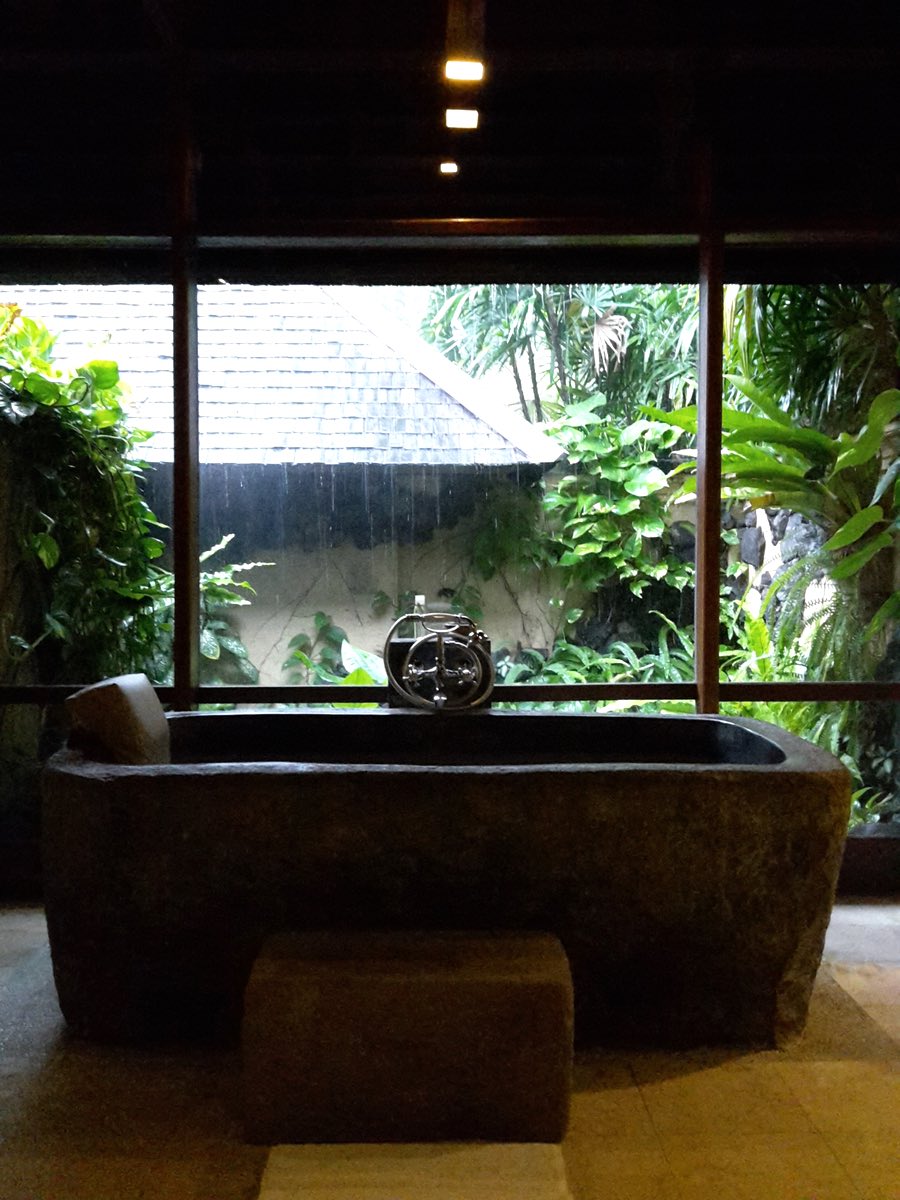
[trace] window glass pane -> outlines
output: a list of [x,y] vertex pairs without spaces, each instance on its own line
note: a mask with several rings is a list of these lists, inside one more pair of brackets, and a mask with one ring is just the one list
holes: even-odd
[[201,489],[201,540],[205,551],[202,682],[276,684],[384,680],[379,658],[389,625],[422,594],[429,610],[467,612],[490,636],[500,682],[682,681],[692,679],[693,526],[689,509],[669,509],[670,474],[690,436],[658,416],[692,404],[696,389],[697,289],[684,286],[539,284],[386,288],[224,285],[202,287],[199,304]]
[[172,580],[165,556],[172,509],[164,495],[151,495],[156,465],[172,460],[172,305],[168,287],[85,285],[7,285],[0,311],[0,583],[4,598],[0,677],[6,683],[86,683],[121,671],[144,670],[159,683],[169,675]]
[[896,677],[897,618],[900,614],[900,490],[897,486],[900,403],[898,367],[900,344],[900,288],[878,285],[766,286],[726,289],[726,384],[723,444],[723,507],[727,560],[723,582],[723,623],[727,644],[723,654],[723,678],[742,681],[883,679]]

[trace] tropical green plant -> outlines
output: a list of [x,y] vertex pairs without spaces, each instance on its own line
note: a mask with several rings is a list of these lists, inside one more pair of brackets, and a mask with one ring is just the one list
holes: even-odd
[[795,421],[836,437],[841,432],[857,432],[862,422],[867,398],[900,385],[900,286],[880,284],[826,284],[804,285],[764,284],[726,287],[726,361],[729,372],[752,379],[793,415]]
[[637,417],[638,405],[652,400],[664,409],[680,407],[693,397],[696,387],[697,292],[695,288],[639,285],[533,284],[434,288],[423,332],[474,376],[505,367],[514,377],[522,411],[529,419],[548,420],[548,433],[561,443],[570,469],[559,479],[550,474],[539,489],[497,490],[475,527],[470,545],[471,564],[485,580],[507,568],[545,571],[551,609],[559,615],[558,633],[579,622],[610,624],[651,588],[655,603],[666,607],[661,591],[684,588],[692,578],[692,567],[674,552],[664,508],[668,455],[680,437],[674,429]]
[[46,328],[22,315],[15,306],[6,306],[0,341],[0,439],[6,454],[8,523],[16,542],[12,560],[5,564],[3,582],[7,626],[3,631],[4,676],[11,678],[30,659],[43,682],[64,678],[83,680],[135,668],[157,654],[160,631],[154,614],[164,586],[165,572],[155,563],[165,549],[157,533],[160,525],[144,499],[139,486],[144,468],[136,449],[150,435],[128,428],[122,406],[123,392],[116,363],[98,360],[65,374],[52,365],[53,338]]
[[[505,652],[495,656],[498,683],[525,683],[583,684],[629,682],[687,682],[694,678],[693,645],[692,632],[679,627],[661,612],[654,611],[650,614],[660,620],[652,644],[617,639],[601,650],[563,639],[557,641],[548,655],[533,649],[519,650],[515,655]],[[583,711],[622,711],[638,706],[654,711],[693,711],[691,702],[667,701],[653,703],[637,700],[619,700],[611,702],[579,701],[563,702],[567,709]]]
[[[729,380],[754,409],[746,413],[729,404],[723,413],[722,491],[728,499],[747,502],[751,507],[780,508],[803,514],[823,531],[822,553],[796,568],[799,574],[825,569],[833,582],[852,594],[856,622],[862,626],[866,640],[877,637],[900,612],[900,594],[891,590],[891,555],[900,526],[900,459],[885,433],[900,414],[900,389],[890,389],[879,394],[869,405],[863,427],[855,434],[841,433],[834,439],[816,430],[797,425],[770,394],[746,378],[730,375]],[[697,411],[692,407],[671,414],[649,407],[647,415],[695,434]],[[689,462],[672,473],[690,472],[682,482],[681,493],[696,490],[696,477]]]
[[690,401],[696,388],[696,343],[698,308],[696,287],[678,286],[586,284],[515,284],[507,285],[444,286],[433,289],[422,333],[474,377],[504,368],[511,373],[523,416],[537,422],[559,414],[560,407],[600,391],[606,395],[610,411],[629,421],[641,403],[651,402],[674,408]]
[[[260,673],[249,657],[247,647],[235,629],[230,609],[249,605],[255,590],[247,580],[234,577],[259,567],[272,566],[269,562],[227,563],[215,570],[201,570],[199,578],[200,606],[199,646],[200,654],[198,678],[201,685],[230,684],[256,684]],[[145,668],[155,681],[164,684],[172,683],[173,661],[174,575],[167,571],[161,576],[159,597],[154,606],[154,617],[159,630],[157,649],[152,662]],[[205,563],[228,546],[235,535],[229,534],[200,555],[200,564]]]
[[288,672],[288,682],[295,684],[322,684],[343,683],[356,667],[348,668],[344,666],[343,648],[350,645],[345,630],[334,623],[330,615],[318,610],[313,617],[313,631],[309,633],[303,631],[293,636],[288,643],[290,654],[283,664],[281,669]]
[[[123,406],[125,394],[116,363],[99,359],[66,374],[53,361],[54,336],[42,325],[22,315],[14,304],[0,307],[0,443],[7,466],[6,490],[7,524],[15,537],[0,576],[4,604],[0,663],[3,677],[11,681],[26,666],[39,682],[88,681],[124,671],[142,670],[159,683],[171,682],[174,576],[158,562],[166,549],[157,532],[164,528],[145,501],[141,488],[147,464],[137,450],[152,435],[129,427]],[[201,574],[201,682],[255,682],[257,674],[223,610],[248,601],[244,594],[254,589],[234,576],[261,564],[233,564]],[[200,557],[204,561],[230,543],[231,535]]]
[[[290,683],[297,684],[359,686],[387,686],[387,676],[381,656],[352,645],[347,638],[345,631],[334,623],[331,617],[321,610],[314,614],[314,628],[312,633],[300,632],[289,641],[290,657],[282,664]],[[332,703],[323,707],[378,707],[364,702]],[[379,593],[375,601],[385,594]]]
[[[605,398],[600,394],[569,405],[551,431],[563,445],[571,471],[544,492],[546,525],[530,552],[537,562],[558,570],[566,596],[592,597],[596,606],[599,589],[626,587],[639,598],[650,584],[659,581],[680,590],[692,580],[692,566],[675,556],[668,541],[666,520],[667,475],[659,464],[681,437],[681,431],[662,422],[640,418],[624,428],[605,416]],[[573,610],[568,622],[577,621],[581,615]]]

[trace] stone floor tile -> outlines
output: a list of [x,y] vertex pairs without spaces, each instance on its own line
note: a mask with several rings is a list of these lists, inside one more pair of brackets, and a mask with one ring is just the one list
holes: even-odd
[[637,1088],[633,1086],[629,1091],[618,1093],[601,1092],[577,1094],[572,1096],[567,1137],[582,1136],[601,1138],[615,1142],[653,1141],[657,1135],[648,1110]]
[[747,1067],[726,1066],[705,1068],[684,1074],[640,1079],[640,1093],[649,1111],[654,1128],[661,1134],[782,1133],[807,1134],[815,1132],[810,1119],[781,1074],[778,1063],[773,1063]]
[[832,968],[822,967],[819,973],[811,1000],[808,1023],[802,1034],[780,1050],[777,1056],[780,1061],[823,1061],[827,1060],[886,1061],[896,1057],[897,1049],[893,1041],[859,1004],[832,976]]
[[852,965],[834,962],[829,969],[834,979],[857,1003],[866,1008],[874,1004],[888,1005],[893,1004],[900,1004],[900,968],[871,963]]
[[896,1129],[887,1135],[861,1133],[829,1134],[827,1140],[834,1153],[866,1200],[898,1200],[900,1196],[900,1140],[897,1136]]
[[900,1003],[892,1004],[870,1004],[865,1007],[866,1014],[898,1044],[898,1050],[900,1050]]
[[658,1138],[649,1144],[644,1138],[631,1143],[598,1139],[567,1140],[564,1144],[564,1153],[570,1189],[574,1200],[682,1200],[678,1184]]
[[868,1061],[849,1061],[785,1062],[779,1068],[787,1084],[817,1130],[827,1136],[833,1134],[849,1134],[896,1135],[900,1100],[900,1063]]
[[577,1055],[574,1069],[569,1121],[569,1137],[582,1135],[619,1141],[654,1140],[655,1132],[647,1108],[636,1085],[634,1075],[628,1062],[622,1059],[587,1059]]
[[900,925],[900,904],[897,897],[856,897],[846,897],[839,900],[832,911],[826,943],[834,931],[848,925],[861,926],[867,930],[883,925]]
[[4,1155],[0,1161],[0,1193],[4,1200],[158,1200],[192,1200],[200,1195],[203,1178],[202,1170],[196,1162],[171,1161],[159,1156],[149,1159],[131,1155],[97,1156],[71,1153],[66,1155]]
[[733,1200],[862,1200],[860,1193],[824,1138],[817,1134],[797,1135],[771,1133],[766,1135],[724,1134],[714,1138],[699,1134],[664,1135],[662,1142],[671,1167],[686,1200],[726,1197]]
[[40,945],[35,944],[35,932],[25,927],[17,929],[4,930],[3,936],[0,942],[0,970],[15,966],[29,955],[39,953],[41,949]]
[[[841,905],[835,911],[826,951],[842,936],[849,949],[819,973],[806,1035],[784,1051],[695,1050],[688,1053],[581,1053],[576,1057],[571,1127],[561,1149],[573,1200],[900,1200],[896,1123],[900,1103],[896,1003],[882,991],[900,961],[867,966],[861,957],[893,953],[895,931],[900,928],[900,905]],[[54,994],[44,919],[39,908],[0,909],[0,953],[7,947],[0,977],[0,1200],[255,1200],[268,1150],[244,1144],[237,1096],[238,1059],[204,1049],[136,1052],[78,1042],[67,1036]],[[507,1200],[491,1173],[489,1200]],[[533,1173],[512,1186],[544,1182]],[[265,1200],[298,1200],[288,1192]],[[333,1192],[303,1200],[334,1200]],[[366,1200],[358,1191],[340,1200]],[[530,1200],[520,1189],[513,1200]]]
[[893,966],[900,966],[900,924],[892,920],[886,920],[876,925],[846,923],[836,930],[826,943],[823,956],[826,963],[839,962],[861,964],[874,961]]

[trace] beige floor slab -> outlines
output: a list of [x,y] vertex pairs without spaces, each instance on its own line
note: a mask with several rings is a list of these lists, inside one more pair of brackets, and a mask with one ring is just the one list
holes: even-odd
[[[532,1184],[542,1200],[658,1200],[900,1200],[898,997],[892,997],[897,959],[860,961],[874,944],[864,925],[875,920],[879,950],[900,926],[900,906],[839,906],[833,924],[853,954],[819,971],[807,1034],[783,1051],[698,1050],[687,1053],[582,1051],[576,1059],[570,1129],[561,1149],[568,1179],[558,1170],[560,1147],[478,1146],[478,1161],[469,1158],[468,1195],[453,1180],[448,1146],[427,1148],[441,1157],[440,1186],[414,1191],[415,1200],[467,1200],[473,1189],[476,1200],[535,1200]],[[36,909],[0,912],[0,1016],[0,1200],[256,1200],[268,1151],[243,1143],[237,1056],[209,1049],[154,1048],[143,1051],[89,1045],[67,1036],[55,1001],[43,914]],[[378,1174],[357,1180],[342,1195],[326,1175],[302,1194],[306,1200],[406,1200]],[[270,1172],[263,1200],[298,1200],[290,1177]],[[323,1162],[336,1152],[346,1159],[348,1147],[313,1148]],[[542,1173],[550,1154],[556,1174]],[[784,1130],[771,1126],[789,1113]]]
[[898,1051],[900,1051],[900,1002],[891,1004],[872,1004],[866,1005],[865,1011],[874,1022],[898,1044]]
[[833,1152],[866,1200],[900,1200],[900,1141],[895,1130],[889,1134],[841,1133],[828,1135],[828,1142]]
[[833,967],[821,967],[812,996],[807,1027],[801,1036],[775,1055],[779,1060],[804,1061],[844,1060],[849,1061],[889,1061],[897,1057],[898,1047],[879,1025],[868,1015],[865,1008],[838,983],[832,974]]
[[210,1171],[197,1162],[169,1161],[158,1155],[148,1159],[133,1155],[107,1155],[101,1156],[68,1154],[64,1156],[4,1154],[0,1163],[0,1194],[4,1200],[147,1200],[170,1197],[214,1196],[216,1192],[205,1190],[205,1185],[212,1183]]
[[635,1083],[634,1073],[629,1063],[617,1056],[589,1055],[577,1061],[574,1069],[569,1121],[570,1138],[582,1132],[605,1142],[629,1142],[654,1140],[656,1135],[647,1107]]
[[801,1136],[771,1133],[763,1135],[732,1135],[713,1138],[693,1133],[663,1136],[664,1149],[684,1200],[707,1200],[719,1196],[734,1200],[822,1200],[861,1200],[862,1194],[825,1139],[816,1133]]
[[408,1144],[285,1145],[272,1148],[263,1177],[258,1200],[476,1200],[571,1200],[560,1146],[546,1144],[432,1143]]
[[659,1134],[691,1133],[697,1136],[706,1135],[762,1133],[790,1133],[802,1136],[815,1131],[807,1112],[780,1072],[777,1063],[755,1065],[751,1070],[740,1067],[703,1067],[688,1073],[659,1078],[639,1076],[640,1094],[647,1107],[653,1125]]
[[611,1140],[601,1137],[591,1138],[575,1134],[564,1143],[564,1152],[570,1186],[575,1200],[680,1200],[679,1185],[659,1139]]
[[834,963],[828,967],[837,983],[849,993],[857,1003],[866,1008],[874,1004],[900,1004],[900,967],[886,966],[874,964],[849,965]]
[[778,1068],[817,1131],[826,1135],[875,1135],[885,1137],[897,1134],[898,1115],[900,1111],[900,1065],[895,1062],[820,1061],[816,1062],[785,1062]]

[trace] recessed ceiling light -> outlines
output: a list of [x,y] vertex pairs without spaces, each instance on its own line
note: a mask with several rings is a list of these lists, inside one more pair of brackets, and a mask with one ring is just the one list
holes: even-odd
[[440,173],[443,175],[456,175],[459,169],[457,162],[448,160],[440,162]]
[[449,128],[466,129],[474,129],[478,127],[479,117],[478,110],[472,109],[467,109],[447,108],[445,115],[446,126]]
[[470,59],[448,59],[445,63],[444,73],[446,79],[455,81],[476,82],[481,81],[484,76],[484,65],[481,61]]

